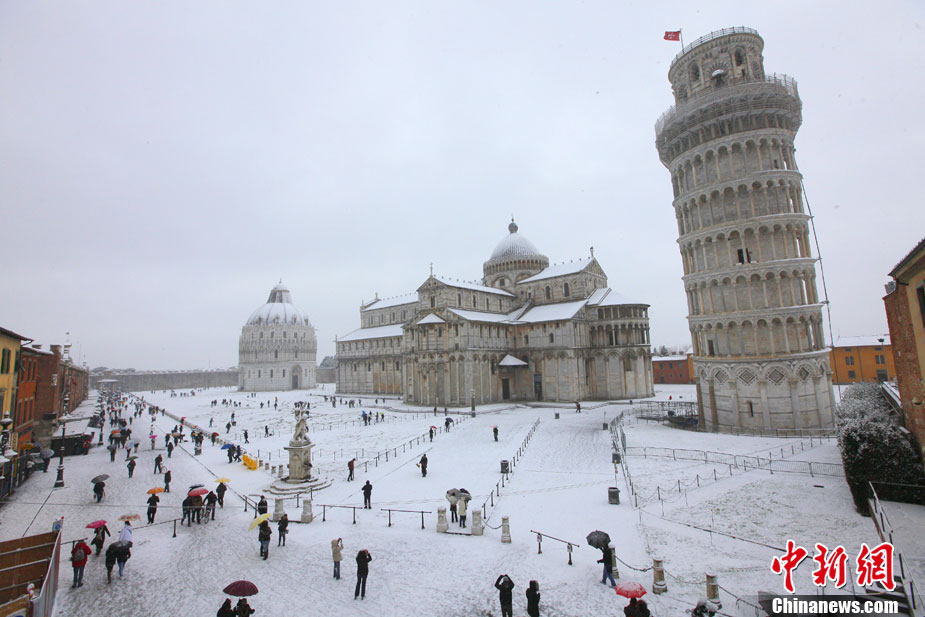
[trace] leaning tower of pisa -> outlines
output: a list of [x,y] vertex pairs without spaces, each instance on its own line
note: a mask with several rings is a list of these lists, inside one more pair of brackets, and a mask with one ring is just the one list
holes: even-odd
[[661,161],[670,170],[692,340],[695,377],[702,424],[715,430],[728,427],[801,429],[833,426],[833,395],[827,347],[822,328],[822,304],[817,293],[815,259],[811,253],[809,218],[803,204],[802,179],[794,158],[794,139],[801,122],[801,102],[795,81],[786,75],[766,75],[763,64],[763,39],[751,28],[732,28],[713,32],[684,47],[672,62],[668,73],[676,103],[656,123],[656,142]]

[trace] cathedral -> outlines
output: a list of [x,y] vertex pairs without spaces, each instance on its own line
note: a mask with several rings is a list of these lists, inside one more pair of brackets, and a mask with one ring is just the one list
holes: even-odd
[[481,283],[464,282],[431,274],[414,293],[365,303],[360,308],[360,328],[336,340],[336,392],[347,394],[401,394],[405,402],[430,406],[459,406],[510,401],[572,402],[578,400],[640,398],[654,395],[647,304],[628,299],[607,286],[607,276],[593,255],[553,265],[512,223],[484,265]]
[[293,304],[289,289],[281,281],[271,291],[267,302],[252,313],[243,327],[239,340],[239,389],[246,391],[277,391],[315,388],[316,383],[316,338],[314,330],[307,316]]

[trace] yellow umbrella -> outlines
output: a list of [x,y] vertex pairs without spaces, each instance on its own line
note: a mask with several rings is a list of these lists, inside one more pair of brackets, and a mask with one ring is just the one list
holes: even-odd
[[266,513],[259,516],[253,520],[249,527],[249,530],[253,530],[255,528],[263,522],[267,520],[271,517],[271,513]]
[[215,482],[220,483],[227,483],[231,481],[230,479],[224,477],[222,478],[215,479]]

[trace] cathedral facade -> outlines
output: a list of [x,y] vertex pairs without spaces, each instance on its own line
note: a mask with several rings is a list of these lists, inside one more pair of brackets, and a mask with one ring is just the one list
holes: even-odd
[[243,327],[239,340],[239,388],[244,391],[275,391],[313,388],[316,384],[316,335],[308,317],[293,304],[289,289],[281,281],[271,291],[267,302],[252,313]]
[[607,286],[607,277],[594,255],[550,266],[548,258],[520,233],[512,220],[504,237],[484,264],[481,283],[463,282],[431,274],[414,293],[387,299],[376,299],[360,307],[361,327],[336,341],[337,393],[366,394],[401,394],[405,402],[431,406],[458,406],[508,401],[572,402],[577,400],[639,398],[654,395],[647,304],[626,298]]

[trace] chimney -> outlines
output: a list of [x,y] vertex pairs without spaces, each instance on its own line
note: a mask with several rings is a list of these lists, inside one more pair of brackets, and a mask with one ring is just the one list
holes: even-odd
[[50,348],[51,352],[55,355],[60,357],[62,349],[61,345],[51,345]]

